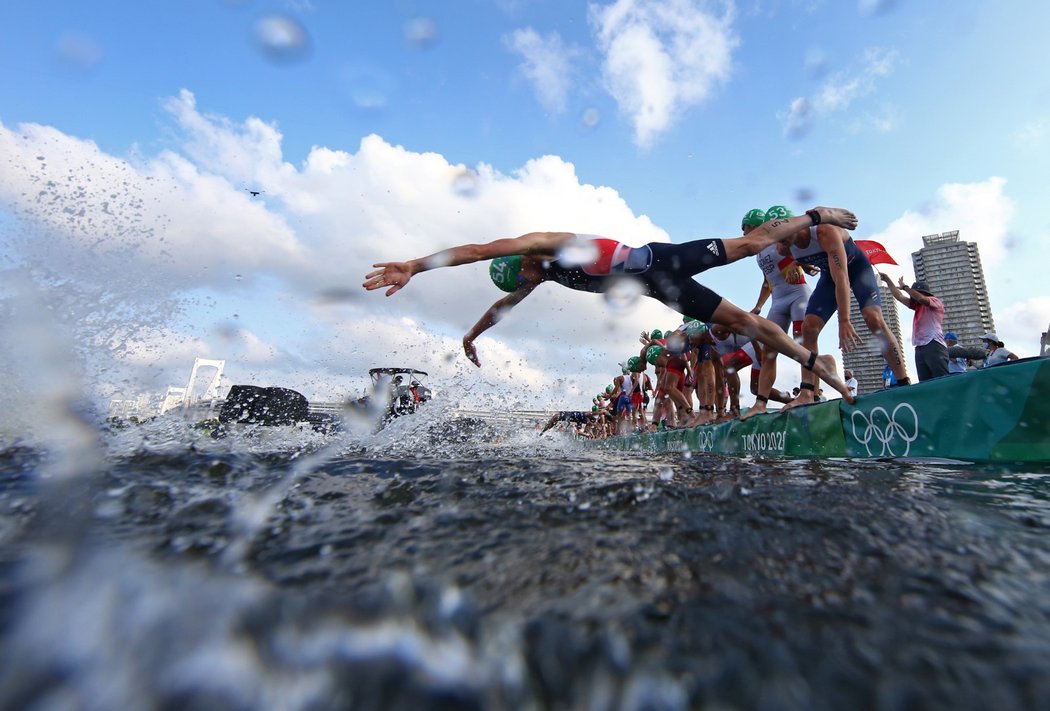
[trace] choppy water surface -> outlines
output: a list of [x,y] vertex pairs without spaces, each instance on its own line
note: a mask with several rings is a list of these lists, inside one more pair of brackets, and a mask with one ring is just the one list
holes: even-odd
[[104,436],[102,469],[65,480],[48,474],[47,458],[29,448],[9,448],[0,457],[0,615],[5,663],[0,674],[0,706],[47,708],[560,708],[635,709],[1050,708],[1050,470],[994,468],[954,463],[744,460],[705,455],[587,452],[562,439],[419,418],[376,435],[323,441],[290,430],[212,441],[175,421]]

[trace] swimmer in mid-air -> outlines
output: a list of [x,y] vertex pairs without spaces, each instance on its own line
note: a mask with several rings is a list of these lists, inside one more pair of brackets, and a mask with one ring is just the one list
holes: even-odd
[[[698,273],[758,254],[762,249],[810,226],[824,224],[853,230],[858,224],[856,216],[846,209],[817,207],[798,217],[771,219],[741,238],[695,240],[683,244],[651,243],[635,248],[603,237],[565,232],[535,232],[482,244],[463,245],[407,262],[383,262],[372,265],[377,269],[367,274],[363,286],[367,290],[385,289],[388,297],[404,287],[415,274],[438,268],[491,260],[490,276],[495,284],[509,294],[495,302],[462,339],[467,358],[480,367],[474,340],[545,281],[553,281],[574,290],[602,293],[616,281],[629,276],[643,285],[644,294],[693,319],[718,322],[795,359],[850,401],[854,400],[837,374],[833,359],[802,348],[772,322],[741,309],[691,278]],[[572,256],[589,252],[586,263]]]

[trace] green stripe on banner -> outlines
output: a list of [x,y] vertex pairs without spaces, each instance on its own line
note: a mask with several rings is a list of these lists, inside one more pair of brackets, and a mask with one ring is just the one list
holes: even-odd
[[594,446],[647,451],[677,451],[712,452],[717,454],[798,457],[858,457],[865,458],[930,457],[981,461],[1050,462],[1050,359],[1036,358],[864,395],[852,406],[838,400],[759,415],[744,422],[734,421],[688,429],[629,436],[594,442]]

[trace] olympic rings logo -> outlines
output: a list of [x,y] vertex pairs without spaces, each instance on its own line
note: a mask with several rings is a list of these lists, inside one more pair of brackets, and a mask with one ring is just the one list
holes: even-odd
[[700,451],[709,452],[713,450],[714,446],[714,430],[707,428],[696,430],[698,442],[697,449]]
[[[852,412],[851,419],[854,438],[866,447],[869,456],[883,457],[888,456],[896,457],[908,455],[912,443],[918,438],[919,430],[918,415],[909,403],[901,403],[896,406],[890,414],[884,407],[876,407],[867,415],[859,410]],[[880,450],[875,453],[874,448]]]

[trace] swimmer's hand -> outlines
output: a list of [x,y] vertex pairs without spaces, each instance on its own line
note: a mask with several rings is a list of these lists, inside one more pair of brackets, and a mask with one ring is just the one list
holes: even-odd
[[372,265],[378,269],[366,275],[366,281],[361,285],[366,289],[371,291],[385,287],[389,287],[385,293],[388,297],[407,285],[413,273],[411,265],[406,262],[392,262],[390,263],[377,263]]
[[468,338],[464,337],[463,344],[464,351],[468,359],[478,367],[480,368],[481,364],[477,354],[477,352],[472,340],[468,340]]
[[859,335],[848,319],[840,319],[839,326],[839,333],[840,349],[844,352],[851,352],[864,343]]

